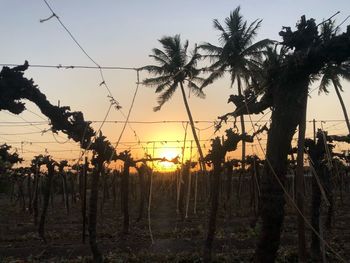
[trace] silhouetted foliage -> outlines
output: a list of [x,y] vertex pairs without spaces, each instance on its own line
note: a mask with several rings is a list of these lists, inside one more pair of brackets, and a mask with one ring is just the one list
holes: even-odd
[[82,148],[87,148],[94,134],[93,130],[90,126],[90,122],[85,121],[82,112],[70,111],[70,107],[65,106],[63,107],[52,105],[46,98],[46,97],[39,89],[32,79],[28,79],[24,76],[24,72],[28,67],[28,62],[26,61],[23,66],[15,67],[11,69],[4,66],[0,73],[0,93],[2,94],[0,100],[0,110],[7,110],[15,114],[19,114],[25,110],[25,103],[21,101],[26,98],[36,104],[44,115],[50,119],[51,128],[53,132],[61,131],[66,134],[70,138],[77,142],[80,142]]

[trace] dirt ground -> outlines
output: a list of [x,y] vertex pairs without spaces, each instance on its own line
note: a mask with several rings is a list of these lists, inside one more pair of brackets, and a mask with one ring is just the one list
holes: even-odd
[[[197,213],[193,214],[193,199],[191,203],[188,218],[181,222],[176,212],[175,200],[160,189],[155,189],[151,213],[151,227],[154,240],[152,245],[148,227],[147,214],[141,222],[136,222],[137,212],[137,199],[131,196],[130,205],[131,209],[130,234],[126,236],[120,234],[122,219],[119,205],[113,206],[111,198],[105,202],[102,214],[100,207],[98,218],[98,241],[99,247],[103,252],[106,262],[200,262],[206,229],[207,214],[205,200],[200,200]],[[33,216],[27,211],[23,212],[17,203],[3,195],[0,199],[0,262],[91,262],[91,257],[87,236],[85,245],[82,241],[82,226],[81,205],[79,201],[74,203],[68,216],[59,195],[55,197],[54,207],[49,208],[46,232],[48,243],[44,244],[38,237],[37,228],[33,222]],[[243,202],[240,209],[234,203],[231,218],[222,208],[219,217],[214,251],[215,255],[215,262],[250,262],[253,254],[259,230],[259,222],[253,229],[251,225],[253,214],[248,202]],[[346,260],[350,260],[350,194],[346,193],[342,205],[338,196],[336,201],[335,218],[332,230],[325,233],[325,238],[333,248]],[[297,250],[296,217],[292,209],[287,205],[287,215],[285,219],[278,262],[297,262]],[[327,257],[330,262],[341,262],[327,249]],[[309,245],[311,229],[308,229],[308,243]]]

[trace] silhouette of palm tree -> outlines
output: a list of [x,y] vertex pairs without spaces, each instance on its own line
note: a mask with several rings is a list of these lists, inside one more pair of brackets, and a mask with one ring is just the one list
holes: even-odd
[[201,160],[202,169],[206,169],[203,164],[204,157],[195,128],[192,115],[186,96],[184,88],[185,83],[193,94],[201,98],[205,98],[205,95],[202,91],[200,85],[203,85],[204,79],[199,76],[201,70],[196,67],[198,62],[201,57],[197,50],[197,45],[189,56],[188,54],[188,40],[183,45],[181,42],[180,35],[173,36],[165,36],[159,40],[164,50],[153,48],[151,56],[159,65],[149,65],[141,68],[156,76],[152,78],[148,78],[143,81],[144,85],[156,88],[155,92],[160,94],[158,98],[158,106],[154,107],[154,111],[160,110],[164,103],[170,100],[178,87],[180,87],[184,103],[189,120],[195,142],[197,146]]
[[[350,124],[349,119],[345,105],[341,95],[340,91],[343,91],[341,83],[341,78],[346,79],[344,80],[350,81],[350,63],[347,61],[340,64],[330,63],[326,64],[324,68],[319,72],[322,76],[321,81],[319,87],[319,93],[323,92],[325,93],[329,93],[328,86],[332,84],[336,92],[337,96],[342,108],[343,114],[345,119],[349,134],[350,134]],[[338,27],[334,27],[334,21],[330,20],[330,21],[323,23],[321,28],[322,40],[327,41],[333,37],[338,33]]]
[[[213,62],[207,69],[212,74],[204,81],[203,86],[210,84],[217,79],[223,76],[226,71],[229,72],[231,79],[231,88],[236,81],[237,83],[238,95],[242,97],[242,84],[244,83],[249,87],[249,81],[254,77],[253,73],[260,66],[260,62],[263,54],[262,50],[273,42],[270,40],[266,39],[253,43],[255,37],[262,21],[263,20],[256,20],[248,25],[247,21],[244,21],[242,16],[240,13],[240,9],[239,5],[224,21],[225,25],[221,25],[217,19],[214,19],[213,23],[216,30],[220,31],[220,38],[219,36],[220,47],[206,42],[198,47],[204,50],[208,54],[204,55]],[[245,142],[242,140],[242,163],[244,168],[245,162]],[[242,134],[245,134],[244,116],[240,115]]]

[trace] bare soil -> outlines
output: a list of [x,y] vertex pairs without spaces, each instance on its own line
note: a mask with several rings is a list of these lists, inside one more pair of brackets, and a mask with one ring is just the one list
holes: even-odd
[[[167,194],[167,189],[155,188],[151,214],[151,227],[155,243],[151,242],[148,226],[147,215],[140,222],[136,222],[137,214],[137,201],[135,196],[131,196],[130,201],[131,213],[130,234],[126,236],[120,234],[122,218],[118,201],[114,208],[111,198],[107,200],[102,212],[99,208],[98,223],[98,239],[99,247],[103,252],[106,262],[201,262],[201,254],[206,233],[207,207],[206,200],[199,200],[197,214],[193,214],[193,199],[191,203],[188,218],[182,221],[176,211],[176,206],[173,195]],[[0,262],[91,262],[91,257],[87,235],[85,244],[82,243],[82,219],[80,202],[73,203],[69,214],[66,213],[61,196],[56,195],[53,208],[50,204],[46,226],[47,245],[40,240],[33,222],[33,216],[27,211],[22,211],[18,203],[10,200],[8,196],[0,196]],[[247,201],[242,201],[240,209],[234,200],[231,217],[221,208],[218,221],[215,244],[215,262],[251,262],[259,229],[259,221],[254,228],[251,224],[254,218],[254,214]],[[350,260],[350,193],[345,193],[342,205],[337,194],[336,201],[335,218],[331,231],[325,230],[325,240],[346,260]],[[297,262],[297,245],[296,216],[291,207],[286,205],[287,210],[279,253],[278,262]],[[327,256],[330,262],[341,262],[330,252],[327,248]],[[308,242],[312,230],[308,229]]]

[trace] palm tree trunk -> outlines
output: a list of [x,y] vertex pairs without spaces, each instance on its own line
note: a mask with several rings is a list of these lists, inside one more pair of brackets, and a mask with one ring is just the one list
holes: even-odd
[[204,172],[206,169],[204,161],[204,157],[200,143],[196,132],[194,123],[190,109],[188,103],[182,82],[180,82],[180,86],[182,94],[183,99],[188,116],[194,139],[196,143],[197,148],[200,156],[200,160],[201,168]]
[[338,85],[333,81],[335,80],[332,80],[333,82],[334,87],[340,103],[341,105],[344,116],[346,123],[349,133],[350,135],[350,124],[349,119],[345,105],[341,95],[339,89]]

